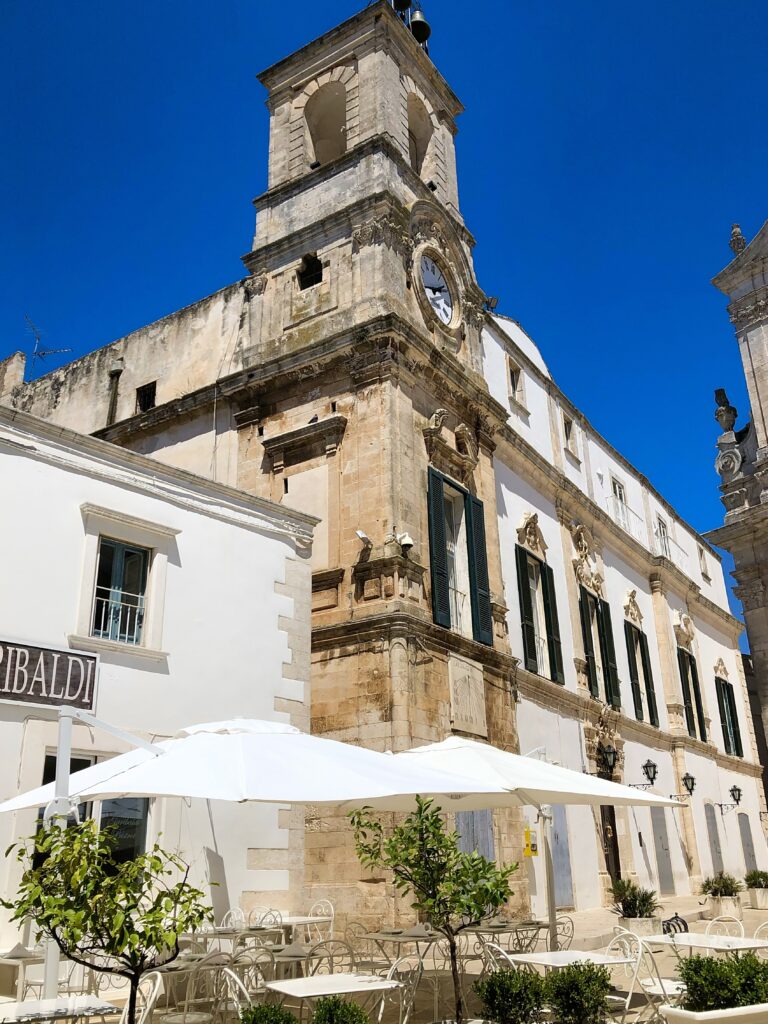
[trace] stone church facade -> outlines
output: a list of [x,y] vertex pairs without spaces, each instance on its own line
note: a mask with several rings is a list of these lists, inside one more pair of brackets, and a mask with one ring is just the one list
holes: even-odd
[[[491,314],[471,262],[475,240],[461,217],[454,148],[461,103],[386,0],[380,0],[261,74],[270,115],[269,188],[256,199],[256,230],[245,279],[33,382],[23,383],[23,363],[15,356],[0,367],[0,399],[21,409],[320,517],[313,548],[312,731],[381,749],[403,750],[457,732],[632,784],[687,797],[684,778],[693,780],[693,795],[675,810],[553,809],[558,906],[579,909],[604,904],[611,875],[632,875],[667,895],[688,893],[712,870],[768,866],[760,813],[765,809],[738,641],[741,625],[729,612],[719,556],[593,427],[556,385],[534,343],[514,320]],[[345,825],[308,809],[305,824],[307,893],[249,893],[248,901],[287,906],[326,894],[349,916],[392,913],[386,884],[361,875]],[[456,816],[465,841],[504,860],[520,860],[515,901],[543,914],[543,865],[522,856],[525,826],[536,827],[534,810]]]

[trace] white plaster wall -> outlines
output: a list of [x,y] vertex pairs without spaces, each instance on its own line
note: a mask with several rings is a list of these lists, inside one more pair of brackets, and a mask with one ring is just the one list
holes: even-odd
[[231,486],[237,485],[237,463],[238,437],[237,430],[233,429],[230,405],[219,405],[214,415],[208,410],[196,417],[164,423],[159,434],[146,433],[131,438],[126,447],[139,454],[150,456],[162,463],[195,473],[205,472],[214,481]]
[[565,577],[566,570],[560,533],[560,528],[553,505],[521,478],[497,460],[495,464],[497,508],[502,565],[510,643],[513,654],[522,660],[523,653],[520,610],[515,557],[516,532],[525,512],[538,512],[540,526],[547,546],[546,561],[553,571],[555,585],[566,687],[575,691],[576,682],[573,664],[574,653]]
[[[29,457],[27,450],[0,445],[0,477],[3,481],[0,546],[4,585],[0,590],[1,636],[43,646],[68,648],[67,636],[76,632],[81,586],[89,601],[93,582],[82,580],[85,537],[80,505],[89,503],[178,530],[168,563],[162,634],[166,661],[149,661],[130,653],[102,653],[95,715],[134,733],[155,737],[169,736],[187,724],[241,717],[287,720],[287,714],[275,712],[276,697],[309,700],[302,681],[283,680],[283,666],[292,656],[278,619],[293,617],[293,600],[275,593],[275,583],[284,581],[287,561],[298,556],[296,544],[283,523],[272,532],[264,512],[262,526],[255,515],[246,527],[144,492],[127,474],[118,482],[98,477],[110,472],[109,462],[65,453],[60,445],[37,444],[54,459],[68,459],[66,464]],[[162,832],[164,846],[178,846],[198,883],[205,883],[204,847],[216,848],[225,860],[230,903],[235,904],[243,890],[285,890],[288,871],[252,871],[245,868],[248,848],[279,849],[287,845],[287,831],[278,828],[276,806],[211,804],[210,812],[204,804],[159,799],[151,811],[150,837]],[[0,800],[41,783],[44,754],[56,748],[56,729],[51,713],[0,703],[0,744],[4,769],[0,776]],[[108,756],[125,748],[106,734],[77,727],[72,750]],[[0,848],[33,831],[35,812],[0,816]],[[13,888],[15,866],[5,860],[0,863],[0,892]],[[0,947],[15,930],[0,921]],[[148,462],[148,471],[132,475],[137,484],[156,473]],[[201,487],[210,489],[211,508],[216,509],[216,490],[203,481]],[[275,506],[277,525],[283,516]]]
[[[521,754],[526,754],[538,748],[544,748],[544,759],[581,772],[586,766],[581,728],[576,721],[558,715],[526,700],[517,705],[517,720]],[[576,911],[601,904],[599,880],[599,856],[595,812],[591,807],[570,806],[566,810],[572,880]],[[533,916],[545,918],[547,913],[544,857],[526,858],[520,868],[528,873],[532,901]],[[541,825],[536,825],[536,812],[534,808],[524,808],[524,820],[539,833],[539,849],[543,851]]]

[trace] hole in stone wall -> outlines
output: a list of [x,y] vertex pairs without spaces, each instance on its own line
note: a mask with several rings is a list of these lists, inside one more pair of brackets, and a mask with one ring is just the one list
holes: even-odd
[[312,287],[322,281],[323,273],[322,263],[315,253],[310,253],[305,255],[297,272],[299,287],[302,290]]
[[331,410],[334,414],[337,410],[337,405],[336,401],[332,401],[331,404]]
[[329,82],[316,91],[307,102],[305,108],[305,118],[311,146],[310,165],[323,165],[337,158],[346,152],[346,88],[341,82]]
[[156,380],[136,388],[136,413],[142,413],[148,411],[155,407],[156,403]]
[[283,477],[284,494],[288,494],[289,488],[289,482],[287,477]]

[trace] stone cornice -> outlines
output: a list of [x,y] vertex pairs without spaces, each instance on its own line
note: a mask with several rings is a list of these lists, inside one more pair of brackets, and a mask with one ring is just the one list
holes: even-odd
[[[346,169],[358,165],[362,157],[381,152],[396,165],[398,173],[419,199],[434,203],[436,197],[409,164],[402,153],[389,136],[376,135],[359,143],[340,156],[307,175],[290,179],[255,197],[252,201],[258,213],[293,197],[314,189],[320,182],[330,179]],[[463,223],[444,204],[439,204],[453,227],[471,249],[475,247],[476,240]],[[253,255],[262,251],[258,249],[241,257],[248,267],[254,264]],[[350,207],[329,216],[328,220],[340,219]],[[282,243],[282,239],[271,245],[276,247]],[[305,237],[308,229],[302,228]]]
[[346,416],[335,415],[277,435],[262,438],[262,443],[265,451],[271,460],[274,471],[280,471],[287,462],[295,462],[309,457],[318,451],[322,451],[327,455],[335,453],[345,431],[347,422]]
[[372,644],[379,644],[401,637],[415,636],[429,646],[446,655],[457,654],[477,662],[494,671],[511,677],[519,661],[515,657],[436,625],[431,620],[413,615],[407,611],[395,608],[394,610],[368,615],[362,612],[343,622],[312,627],[312,651],[319,652],[338,647],[350,649],[350,654],[362,647],[369,649]]

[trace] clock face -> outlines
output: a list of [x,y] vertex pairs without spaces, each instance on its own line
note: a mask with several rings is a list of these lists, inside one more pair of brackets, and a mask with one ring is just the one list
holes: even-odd
[[429,256],[425,254],[421,259],[421,277],[426,296],[435,314],[442,323],[449,324],[453,315],[454,301],[444,274],[439,265]]

